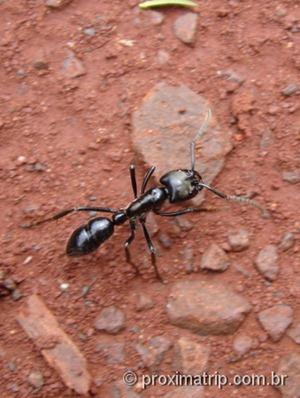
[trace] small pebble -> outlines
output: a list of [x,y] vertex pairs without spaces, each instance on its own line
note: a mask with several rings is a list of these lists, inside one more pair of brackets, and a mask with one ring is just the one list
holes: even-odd
[[29,264],[32,260],[33,258],[33,256],[30,256],[26,257],[26,258],[23,263],[23,265]]
[[86,74],[86,70],[82,62],[76,57],[74,53],[70,52],[69,53],[69,54],[63,63],[63,71],[64,75],[68,78],[76,78]]
[[248,352],[250,351],[253,345],[253,339],[250,337],[246,335],[239,335],[234,339],[233,344],[233,348],[235,352],[239,357],[243,356]]
[[286,251],[292,247],[294,247],[293,246],[295,242],[295,238],[293,233],[289,232],[288,232],[284,234],[279,245],[279,249],[283,251]]
[[183,217],[176,217],[175,221],[176,225],[178,225],[181,231],[186,232],[187,232],[193,229],[193,224],[185,218]]
[[148,12],[147,10],[147,16],[151,17],[150,18],[150,22],[154,25],[157,26],[162,24],[165,18],[163,13],[158,11],[153,10],[149,10]]
[[166,51],[161,49],[162,50],[158,50],[158,52],[156,58],[158,64],[163,65],[169,62],[170,58],[170,54]]
[[194,263],[194,251],[192,246],[188,245],[186,245],[183,250],[182,257],[185,269],[187,273],[197,272],[197,268]]
[[96,319],[95,322],[95,328],[100,331],[105,331],[108,333],[115,334],[125,328],[125,316],[123,312],[121,310],[114,306],[110,306],[108,307],[103,309]]
[[277,247],[274,245],[270,244],[270,245],[265,246],[258,254],[254,262],[255,265],[258,271],[263,275],[265,279],[272,282],[272,281],[276,280],[279,272],[278,258]]
[[288,85],[282,90],[282,94],[287,97],[288,97],[296,93],[300,92],[300,85],[293,83],[292,83]]
[[20,300],[23,296],[20,290],[18,289],[14,289],[12,293],[12,295],[11,295],[13,300],[16,301]]
[[20,165],[26,164],[27,160],[27,159],[26,157],[21,155],[21,157],[20,155],[17,159],[17,164]]
[[91,27],[87,27],[89,28],[85,28],[84,27],[83,32],[86,36],[92,37],[95,36],[96,32],[95,28]]
[[201,259],[201,269],[203,269],[213,271],[225,271],[228,267],[230,263],[228,256],[222,248],[218,245],[214,243],[212,243],[205,251]]
[[138,293],[136,296],[136,310],[139,311],[147,310],[153,308],[154,306],[153,299],[152,301],[151,297],[143,293]]
[[176,19],[173,27],[175,36],[181,41],[186,44],[193,44],[196,37],[197,27],[198,15],[192,12],[187,12]]
[[71,0],[46,0],[45,3],[49,8],[59,8],[63,7],[73,1]]
[[282,178],[283,180],[292,184],[295,184],[300,182],[300,169],[294,169],[296,170],[288,171],[284,171],[282,174]]
[[61,283],[60,285],[60,289],[63,291],[66,291],[69,287],[69,283]]
[[240,229],[240,230],[230,233],[228,237],[228,241],[232,251],[238,252],[247,249],[249,246],[249,235],[248,231],[244,229]]
[[33,386],[34,388],[39,389],[44,386],[44,381],[42,373],[38,371],[33,371],[29,374],[28,379],[29,384]]
[[158,236],[158,240],[163,247],[167,249],[171,248],[173,243],[172,239],[166,233],[160,232]]

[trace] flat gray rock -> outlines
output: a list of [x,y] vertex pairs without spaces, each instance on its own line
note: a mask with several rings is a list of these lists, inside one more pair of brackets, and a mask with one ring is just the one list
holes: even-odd
[[228,242],[232,251],[238,252],[247,249],[249,246],[249,234],[247,230],[243,229],[238,229],[240,230],[233,231],[229,233],[228,238]]
[[231,334],[235,332],[241,324],[252,307],[246,299],[232,290],[219,283],[200,281],[194,281],[181,281],[174,284],[171,289],[166,308],[169,319],[172,324],[191,330],[201,335],[214,335]]
[[[162,81],[156,85],[145,97],[140,107],[133,114],[133,123],[132,140],[135,150],[147,164],[156,166],[155,176],[158,180],[166,172],[179,168],[191,168],[190,151],[190,144],[202,125],[210,105],[205,98],[197,94],[184,85],[178,86],[172,86]],[[196,168],[200,173],[206,183],[210,184],[217,175],[223,168],[225,157],[232,149],[231,136],[229,132],[220,129],[213,114],[207,129],[197,141],[196,156]],[[201,194],[192,200],[194,204],[200,204],[203,199]]]
[[269,308],[263,311],[259,312],[258,319],[262,326],[274,342],[279,341],[283,336],[286,330],[293,321],[293,311],[291,307],[287,305],[283,304],[279,304]]
[[105,331],[108,333],[115,334],[125,328],[125,316],[123,312],[118,308],[112,305],[103,309],[101,312],[97,317],[94,324],[95,328],[100,331]]
[[266,280],[272,281],[276,280],[278,275],[279,270],[278,259],[277,247],[271,244],[266,246],[261,250],[256,258],[254,263],[258,271],[263,275]]
[[195,41],[197,29],[198,14],[192,12],[188,12],[184,14],[179,16],[175,21],[173,27],[174,33],[177,38],[181,41],[186,44],[193,44]]
[[236,336],[233,342],[233,349],[235,353],[238,357],[241,357],[248,353],[253,347],[254,345],[254,340],[250,336],[243,334]]
[[214,243],[212,243],[205,251],[201,259],[201,269],[203,269],[213,271],[217,271],[221,272],[226,270],[228,267],[230,263],[228,255],[225,252],[220,246]]

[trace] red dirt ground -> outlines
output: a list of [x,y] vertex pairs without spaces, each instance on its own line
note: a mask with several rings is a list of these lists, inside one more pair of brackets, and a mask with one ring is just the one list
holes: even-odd
[[[139,12],[134,1],[75,0],[60,10],[48,10],[42,1],[0,1],[0,99],[1,245],[1,268],[17,281],[23,296],[39,293],[65,330],[86,356],[94,382],[93,392],[100,397],[110,396],[105,392],[112,381],[120,379],[125,368],[133,368],[139,359],[131,344],[165,333],[172,341],[188,333],[169,324],[164,308],[170,283],[183,278],[217,279],[231,286],[250,300],[255,308],[239,330],[261,340],[259,350],[243,361],[228,364],[234,336],[207,338],[212,348],[209,369],[223,373],[261,373],[276,370],[281,356],[298,348],[286,335],[279,343],[270,343],[256,320],[256,312],[278,303],[288,303],[294,310],[294,320],[300,316],[300,261],[299,241],[288,251],[280,253],[280,276],[273,284],[266,283],[253,267],[253,261],[260,249],[268,243],[278,244],[285,232],[299,232],[299,185],[282,181],[282,171],[299,169],[299,95],[283,96],[282,91],[288,84],[299,82],[300,56],[299,1],[229,0],[199,1],[199,21],[195,46],[189,47],[177,40],[172,31],[173,21],[186,11],[182,9],[163,9],[164,22],[154,26],[146,12]],[[126,264],[122,244],[128,234],[127,228],[119,228],[112,239],[94,254],[75,260],[64,256],[65,245],[69,234],[87,218],[82,214],[32,229],[21,228],[22,224],[41,218],[58,210],[79,204],[119,207],[126,205],[132,198],[127,167],[135,158],[130,139],[130,115],[151,88],[162,79],[174,84],[185,84],[210,100],[221,126],[234,132],[234,147],[214,185],[227,192],[238,193],[255,192],[272,212],[272,220],[262,220],[256,210],[221,201],[208,194],[205,202],[218,208],[217,212],[186,217],[194,226],[190,232],[175,232],[172,220],[158,220],[160,230],[172,236],[173,246],[168,250],[159,246],[159,267],[168,283],[165,287],[155,280],[141,232],[132,247],[132,255],[141,266],[142,277],[134,277],[131,268]],[[0,301],[0,357],[3,362],[0,381],[1,397],[76,397],[63,384],[57,374],[48,367],[43,358],[16,322],[15,317],[24,300],[13,301],[9,296]],[[198,263],[205,248],[212,242],[225,243],[229,230],[245,227],[252,236],[248,251],[230,254],[233,263],[241,265],[252,274],[248,279],[231,266],[225,273],[215,275],[200,273],[187,275],[182,263],[184,247],[191,245]],[[127,328],[115,338],[126,343],[126,361],[120,365],[105,365],[94,349],[98,333],[93,328],[95,318],[102,308],[112,304],[121,307],[127,316]],[[206,397],[280,397],[280,393],[271,387],[252,387],[232,389],[206,391]],[[70,49],[86,68],[86,74],[73,80],[63,74],[62,64]],[[143,291],[149,294],[156,303],[153,309],[139,313],[134,310],[134,293]],[[231,69],[244,77],[244,84],[232,92],[230,83],[217,72]],[[39,392],[34,394],[27,375],[34,370],[42,372],[45,384]],[[159,48],[169,52],[170,62],[162,65],[156,60]],[[146,398],[164,396],[164,389],[156,388],[142,394]],[[95,279],[86,300],[79,298],[83,287]],[[97,32],[94,37],[84,36],[82,29],[95,25]],[[42,58],[48,64],[48,69],[36,69],[34,63]],[[135,40],[132,48],[119,44],[121,39]],[[137,161],[140,182],[146,166]],[[60,283],[69,283],[68,292],[60,293]],[[162,365],[165,372],[171,372],[170,360]]]

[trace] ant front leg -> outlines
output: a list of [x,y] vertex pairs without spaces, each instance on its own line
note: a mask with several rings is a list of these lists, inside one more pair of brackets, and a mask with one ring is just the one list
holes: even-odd
[[130,253],[129,246],[131,244],[135,237],[135,231],[136,225],[135,220],[131,219],[130,222],[130,226],[131,232],[129,238],[125,241],[124,245],[126,257],[126,261],[133,267],[137,275],[141,274],[138,268],[134,262],[132,261]]
[[161,216],[172,217],[178,216],[189,213],[203,212],[206,211],[214,211],[214,209],[210,208],[188,208],[182,210],[171,212],[165,212],[156,210],[155,213],[156,214]]

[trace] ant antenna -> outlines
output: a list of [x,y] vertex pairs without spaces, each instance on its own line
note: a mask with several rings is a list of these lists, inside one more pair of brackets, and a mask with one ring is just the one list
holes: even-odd
[[245,203],[253,206],[261,210],[263,216],[268,217],[269,217],[269,213],[265,208],[255,201],[245,197],[244,196],[228,195],[219,191],[213,187],[212,187],[201,182],[198,185],[205,188],[216,194],[218,196],[224,199],[229,201],[233,201]]
[[194,170],[195,168],[195,150],[196,142],[200,136],[201,137],[207,128],[211,118],[212,114],[211,110],[212,109],[208,108],[205,118],[200,128],[190,145],[191,157],[191,169]]

